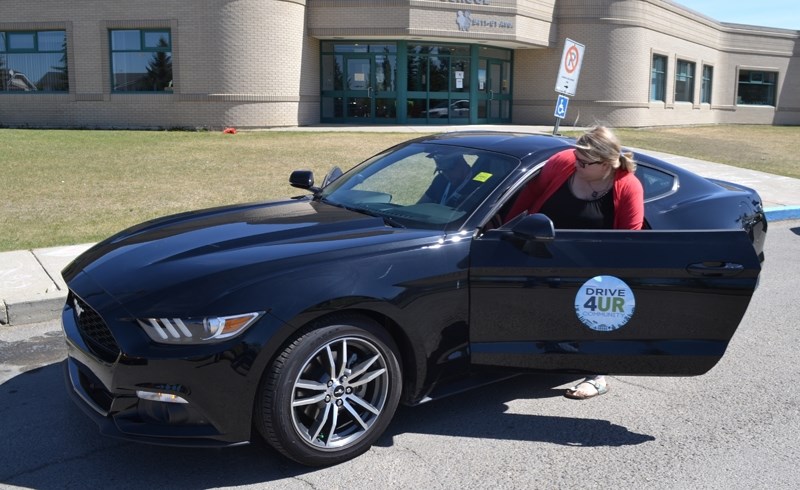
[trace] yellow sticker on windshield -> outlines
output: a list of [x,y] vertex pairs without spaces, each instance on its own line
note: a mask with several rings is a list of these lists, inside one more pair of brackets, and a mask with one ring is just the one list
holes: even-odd
[[492,174],[487,172],[480,172],[473,177],[473,180],[481,182],[485,182],[490,178],[492,177]]

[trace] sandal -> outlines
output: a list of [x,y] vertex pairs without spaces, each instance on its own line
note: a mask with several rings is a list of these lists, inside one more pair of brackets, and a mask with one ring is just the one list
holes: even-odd
[[[608,388],[606,384],[602,384],[593,379],[586,378],[585,380],[570,388],[565,392],[564,396],[568,398],[582,400],[591,398],[608,393]],[[594,392],[587,393],[584,391],[579,391],[582,385],[588,385],[594,388]]]

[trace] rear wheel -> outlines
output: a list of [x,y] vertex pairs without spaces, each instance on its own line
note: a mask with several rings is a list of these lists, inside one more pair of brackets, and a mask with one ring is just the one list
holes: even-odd
[[256,412],[256,426],[269,444],[290,458],[307,465],[315,466],[335,464],[352,458],[366,451],[384,431],[393,416],[399,400],[402,383],[396,347],[390,336],[376,323],[361,317],[345,317],[301,334],[282,351],[262,380]]

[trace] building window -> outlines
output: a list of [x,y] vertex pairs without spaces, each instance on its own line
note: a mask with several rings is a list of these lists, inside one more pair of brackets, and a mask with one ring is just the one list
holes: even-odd
[[408,44],[407,49],[407,86],[409,94],[408,105],[408,118],[413,119],[469,119],[469,93],[471,85],[470,46],[435,44]]
[[660,101],[665,102],[666,82],[667,56],[653,55],[651,74],[651,80],[650,101]]
[[711,104],[712,91],[713,71],[713,67],[708,65],[704,65],[703,68],[702,78],[701,95],[701,103],[706,103]]
[[66,32],[62,30],[50,31],[0,32],[0,92],[69,92],[69,87],[66,42]]
[[777,72],[748,70],[739,70],[738,95],[737,104],[775,106],[775,89],[777,78]]
[[675,102],[694,102],[694,83],[695,63],[681,60],[678,60],[676,65],[675,84]]
[[158,30],[110,30],[111,51],[112,91],[117,92],[171,92],[173,85],[171,33],[167,28]]

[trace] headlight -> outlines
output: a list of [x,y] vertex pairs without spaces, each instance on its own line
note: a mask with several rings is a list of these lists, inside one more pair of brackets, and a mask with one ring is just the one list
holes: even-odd
[[230,316],[197,318],[155,318],[137,319],[138,323],[153,341],[160,343],[177,344],[197,344],[218,342],[240,334],[261,316],[260,312]]

